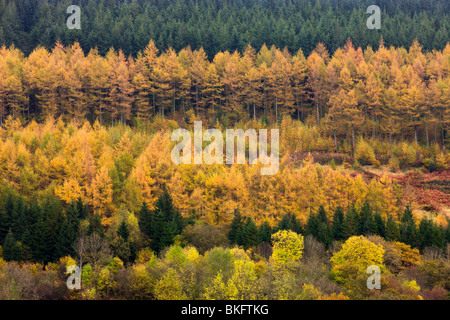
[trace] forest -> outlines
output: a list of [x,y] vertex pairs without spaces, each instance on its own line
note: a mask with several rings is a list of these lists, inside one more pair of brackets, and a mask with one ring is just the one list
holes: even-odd
[[[444,0],[378,1],[382,11],[382,30],[369,30],[365,26],[369,1],[239,0],[66,1],[0,0],[0,300],[266,300],[450,300],[450,108],[450,83],[449,2]],[[280,129],[278,174],[260,175],[263,164],[225,164],[175,164],[171,157],[171,133],[180,127],[193,132],[194,121],[203,121],[203,129]],[[71,30],[66,27],[66,7],[71,4],[81,5],[83,28]],[[368,289],[366,267],[373,265],[381,269],[381,290]],[[81,289],[69,289],[67,267],[76,265],[81,267]]]
[[[78,41],[85,52],[97,47],[101,55],[105,55],[111,47],[124,50],[125,55],[135,55],[148,44],[149,39],[153,39],[160,50],[165,50],[171,47],[178,52],[189,45],[194,51],[203,48],[210,60],[220,51],[243,52],[248,44],[259,49],[265,42],[268,47],[288,48],[292,55],[300,49],[308,56],[320,41],[332,52],[344,46],[349,36],[358,47],[377,46],[382,34],[387,47],[409,47],[416,38],[427,51],[443,49],[448,41],[450,29],[450,6],[447,0],[379,0],[375,2],[368,0],[159,0],[133,0],[129,1],[117,0],[44,0],[1,0],[0,5],[0,45],[14,45],[28,55],[38,46],[43,46],[50,50],[58,39],[66,46]],[[368,16],[366,8],[376,3],[382,11],[381,30],[370,30],[365,27]],[[79,5],[81,10],[81,29],[68,29],[65,24],[68,17],[66,10],[69,5]]]

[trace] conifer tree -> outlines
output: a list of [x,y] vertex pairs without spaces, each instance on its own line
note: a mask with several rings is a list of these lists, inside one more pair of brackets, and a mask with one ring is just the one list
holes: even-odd
[[130,232],[127,225],[125,221],[122,221],[122,222],[119,226],[117,233],[124,241],[128,241],[130,234]]
[[384,221],[380,213],[378,212],[377,211],[374,215],[374,220],[376,228],[375,233],[376,234],[377,234],[384,238],[386,235],[386,226]]
[[142,204],[141,208],[138,213],[139,221],[139,225],[141,232],[145,235],[150,238],[153,236],[152,229],[153,215],[152,211],[150,211],[145,201]]
[[343,210],[341,206],[338,206],[335,210],[333,218],[332,233],[332,238],[337,241],[340,241],[345,239],[346,237],[344,221],[344,214]]
[[289,220],[290,230],[291,230],[299,234],[305,233],[304,232],[303,228],[300,222],[297,218],[295,214],[294,213],[290,215],[290,222]]
[[254,247],[258,245],[258,229],[254,221],[249,217],[247,217],[246,223],[243,230],[243,239],[244,247],[247,248]]
[[357,235],[359,228],[359,224],[358,213],[353,204],[348,208],[348,209],[344,219],[346,236],[347,238],[352,236]]
[[406,244],[408,244],[414,247],[417,246],[417,230],[413,217],[412,211],[409,206],[406,206],[406,207],[403,213],[400,226],[400,242],[402,242]]
[[262,243],[266,242],[270,242],[271,238],[272,230],[268,222],[266,221],[265,221],[260,225],[259,229],[259,233],[258,238],[259,236],[259,242]]
[[104,229],[101,223],[101,218],[99,214],[97,213],[93,215],[92,215],[89,220],[89,225],[87,231],[87,235],[91,235],[95,232],[99,234],[102,238],[105,234],[104,233]]
[[238,244],[241,242],[243,229],[244,227],[243,219],[238,209],[236,209],[234,213],[234,217],[231,223],[230,230],[228,234],[228,237],[231,243],[235,243]]
[[22,258],[21,254],[21,250],[11,230],[10,230],[7,235],[3,246],[3,259],[6,261],[20,261]]
[[390,241],[398,241],[400,237],[400,234],[398,226],[396,222],[393,218],[392,216],[389,216],[387,221],[386,224],[386,239]]
[[285,214],[278,224],[277,229],[278,231],[283,230],[290,230],[291,228],[290,219],[291,221],[290,216],[289,214]]

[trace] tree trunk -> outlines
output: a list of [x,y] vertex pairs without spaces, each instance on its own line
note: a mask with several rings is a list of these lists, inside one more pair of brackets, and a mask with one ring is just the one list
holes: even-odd
[[373,140],[375,141],[376,132],[375,129],[375,117],[373,114],[372,118],[373,124]]
[[318,127],[320,123],[320,119],[319,106],[318,102],[316,100],[316,104],[317,120],[317,125]]
[[426,137],[427,145],[429,148],[429,140],[428,125],[428,121],[425,122],[426,126]]
[[337,140],[336,133],[336,129],[333,130],[334,137],[335,151],[337,153],[338,153]]
[[355,143],[354,128],[352,123],[352,148],[354,154],[355,151]]

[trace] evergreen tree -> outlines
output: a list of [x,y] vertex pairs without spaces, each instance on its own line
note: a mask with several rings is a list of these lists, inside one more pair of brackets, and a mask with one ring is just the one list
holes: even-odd
[[344,219],[345,229],[346,236],[347,238],[352,236],[357,235],[359,228],[359,222],[357,210],[355,209],[354,205],[353,205],[348,208],[348,209]]
[[117,231],[118,236],[120,236],[124,241],[128,241],[128,240],[130,233],[130,232],[127,225],[125,221],[121,221],[123,222],[119,225],[119,227]]
[[333,217],[332,236],[333,240],[339,241],[344,240],[346,237],[344,221],[344,214],[343,210],[341,206],[338,206],[335,210]]
[[89,225],[87,231],[87,235],[90,235],[94,233],[92,232],[96,232],[102,237],[104,237],[104,229],[101,223],[101,218],[99,214],[97,213],[93,215],[92,215],[89,220]]
[[6,214],[4,214],[1,210],[0,212],[0,245],[2,245],[3,244],[5,239],[8,232],[8,226]]
[[291,228],[291,226],[290,222],[291,222],[290,216],[289,214],[285,214],[280,221],[277,227],[277,230],[290,230]]
[[289,221],[290,226],[290,230],[291,230],[299,234],[305,233],[302,226],[300,222],[297,218],[295,214],[294,213],[290,215],[290,223]]
[[165,247],[171,245],[175,236],[181,233],[184,228],[185,222],[181,215],[173,204],[172,199],[167,190],[164,190],[157,200],[155,209],[152,214],[153,217],[151,229],[152,241],[151,245],[153,249],[158,252],[160,251]]
[[361,208],[359,216],[359,227],[358,234],[361,235],[373,234],[376,233],[377,226],[373,218],[372,212],[369,204],[366,200]]
[[389,215],[387,222],[386,223],[386,239],[390,241],[398,241],[400,237],[400,233],[399,230],[398,225],[391,215],[390,217]]
[[228,237],[231,243],[239,244],[242,240],[242,234],[244,226],[243,219],[238,209],[236,209],[234,213],[234,215],[233,219],[231,223],[230,230],[228,234]]
[[26,227],[27,226],[26,221],[26,206],[24,201],[22,197],[20,195],[16,200],[14,204],[12,215],[11,227],[14,234],[20,240]]
[[386,226],[384,221],[380,213],[376,212],[374,215],[375,228],[375,232],[374,233],[379,235],[384,238],[386,235]]
[[152,232],[152,228],[153,214],[148,208],[146,202],[143,202],[141,207],[138,213],[139,221],[139,227],[141,231],[145,235],[150,238],[153,236]]
[[74,256],[73,246],[76,240],[77,234],[77,229],[75,229],[75,225],[66,218],[63,223],[59,231],[58,237],[56,243],[56,248],[57,258],[66,256],[71,255],[69,256]]
[[21,250],[11,230],[10,230],[6,236],[3,248],[3,259],[6,261],[19,261],[22,259]]
[[306,226],[305,234],[308,235],[313,235],[314,237],[318,234],[319,224],[320,222],[317,216],[317,215],[312,212],[311,212],[309,216],[307,221]]
[[247,217],[247,220],[245,226],[243,230],[243,244],[245,248],[247,248],[254,247],[258,245],[258,229],[256,225],[253,220],[249,217]]
[[55,253],[55,248],[53,244],[52,234],[51,234],[45,221],[42,220],[34,224],[32,228],[30,246],[32,253],[33,260],[37,262],[47,263],[53,260]]
[[259,235],[258,235],[260,244],[261,243],[268,242],[272,241],[271,240],[272,229],[267,221],[265,221],[260,225],[259,230]]
[[414,247],[417,246],[417,230],[413,217],[412,211],[409,206],[407,206],[404,211],[404,212],[402,216],[400,227],[400,242],[402,242],[406,244],[408,244]]

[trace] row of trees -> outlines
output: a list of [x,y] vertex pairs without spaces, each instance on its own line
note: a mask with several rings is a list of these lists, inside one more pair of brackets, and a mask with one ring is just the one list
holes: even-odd
[[373,213],[369,203],[365,202],[359,211],[354,206],[350,206],[346,213],[340,206],[335,209],[331,222],[323,206],[320,207],[317,213],[311,212],[304,227],[294,214],[285,214],[278,224],[272,229],[266,221],[258,227],[250,216],[245,218],[237,211],[231,223],[228,235],[230,242],[247,248],[254,247],[262,243],[271,241],[271,235],[281,230],[290,230],[299,234],[310,235],[329,248],[334,241],[343,241],[353,236],[364,235],[375,235],[380,236],[388,241],[398,241],[422,250],[427,247],[446,248],[446,244],[450,242],[450,225],[447,221],[447,228],[438,225],[428,218],[424,217],[417,224],[409,206],[406,207],[398,223],[390,215],[386,221],[378,212]]
[[210,62],[203,49],[193,50],[187,47],[177,52],[170,48],[160,54],[153,41],[135,58],[125,56],[123,52],[112,49],[103,57],[94,48],[86,56],[78,43],[66,48],[59,41],[50,53],[43,47],[35,49],[27,58],[15,47],[0,48],[0,124],[9,115],[26,119],[56,117],[80,121],[86,117],[92,121],[127,123],[136,117],[147,119],[158,113],[164,117],[170,112],[175,119],[182,120],[202,119],[212,124],[219,120],[226,125],[234,122],[260,118],[277,122],[283,117],[291,116],[311,124],[322,125],[329,136],[333,136],[337,150],[337,137],[347,137],[355,148],[355,136],[388,137],[391,142],[394,137],[409,138],[429,144],[434,141],[444,143],[446,130],[450,123],[449,102],[450,44],[442,51],[424,52],[417,41],[409,49],[385,47],[382,41],[378,50],[355,48],[349,39],[343,48],[339,48],[331,55],[321,42],[307,58],[300,50],[292,56],[287,49],[282,50],[264,45],[258,52],[249,45],[244,52],[218,52]]
[[[173,205],[172,198],[168,191],[164,190],[158,198],[154,210],[150,210],[145,202],[138,213],[139,227],[140,233],[136,236],[131,236],[129,221],[123,217],[119,218],[114,231],[106,229],[107,235],[98,214],[89,214],[88,208],[80,199],[70,202],[64,210],[57,198],[47,197],[41,206],[36,201],[28,205],[22,197],[16,197],[10,194],[0,212],[0,242],[3,246],[3,258],[7,261],[14,260],[19,261],[24,260],[47,263],[68,255],[84,257],[90,238],[95,234],[98,239],[93,239],[99,243],[105,238],[115,255],[125,262],[134,261],[138,247],[149,245],[152,250],[158,253],[168,246],[172,245],[177,238],[179,243],[183,238],[183,231],[188,222]],[[450,226],[447,220],[447,228],[439,226],[427,218],[423,218],[417,224],[410,209],[406,207],[398,224],[390,215],[386,222],[379,213],[373,214],[369,203],[365,202],[359,211],[354,206],[350,206],[345,216],[341,206],[336,208],[331,222],[323,206],[320,207],[317,213],[311,212],[304,226],[294,214],[286,214],[273,229],[266,220],[258,228],[251,216],[243,217],[237,209],[229,227],[228,236],[230,243],[240,245],[247,249],[256,247],[262,243],[270,243],[272,234],[284,230],[291,230],[298,234],[311,235],[327,248],[335,241],[343,241],[354,235],[378,235],[389,241],[399,241],[422,250],[427,247],[435,247],[443,249],[450,240]]]
[[87,208],[80,200],[71,202],[64,210],[59,199],[52,197],[47,197],[40,206],[36,201],[30,204],[26,203],[22,197],[17,197],[10,194],[7,199],[5,204],[0,211],[0,242],[3,246],[3,257],[6,261],[13,260],[19,261],[24,260],[46,263],[57,260],[61,257],[74,254],[73,246],[78,235],[80,220],[87,218]]
[[[211,0],[120,1],[90,0],[64,1],[4,0],[0,2],[0,45],[15,45],[27,54],[40,45],[50,49],[58,38],[67,46],[78,40],[86,51],[98,46],[100,54],[106,54],[110,47],[122,48],[126,55],[135,55],[144,48],[149,39],[155,39],[157,45],[162,51],[172,46],[177,51],[189,45],[194,49],[203,48],[211,60],[219,51],[243,51],[248,43],[258,48],[265,44],[288,48],[292,54],[300,48],[309,55],[318,42],[322,42],[333,51],[344,44],[350,36],[358,46],[377,45],[380,35],[384,36],[387,46],[407,47],[417,37],[427,50],[435,49],[442,50],[448,40],[449,21],[448,17],[449,7],[445,0],[411,0],[405,1],[381,0],[376,3],[382,10],[382,30],[369,30],[366,26],[367,15],[366,8],[374,3],[366,0],[350,1],[326,0],[302,0],[286,1],[275,0],[229,1]],[[81,30],[69,30],[66,25],[67,14],[66,10],[69,5],[79,5],[81,9]]]

